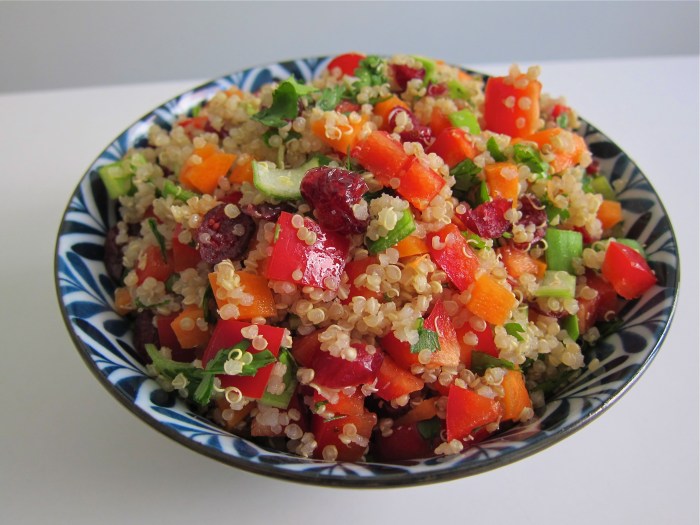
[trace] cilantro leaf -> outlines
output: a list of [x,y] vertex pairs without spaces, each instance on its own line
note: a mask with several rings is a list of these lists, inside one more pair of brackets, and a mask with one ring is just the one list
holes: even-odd
[[[355,100],[363,87],[379,86],[390,82],[384,73],[385,67],[385,60],[378,56],[370,55],[363,59],[355,70],[354,75],[358,80],[353,83],[350,92],[346,93],[346,97]],[[374,103],[374,100],[370,100],[369,103]]]
[[418,319],[417,327],[419,338],[417,342],[410,347],[410,352],[416,354],[425,349],[429,350],[433,352],[440,349],[440,345],[437,332],[424,328],[424,319]]
[[483,352],[477,351],[472,351],[472,357],[471,370],[478,374],[483,374],[487,368],[500,367],[512,370],[516,369],[513,363],[504,359],[497,358]]
[[474,163],[471,159],[467,158],[454,166],[450,171],[450,175],[456,178],[456,182],[453,189],[460,191],[469,191],[474,186],[480,182],[477,176],[481,171],[481,168]]
[[524,341],[524,338],[519,334],[525,332],[525,329],[518,323],[507,323],[503,326],[508,334],[514,337],[519,341]]
[[345,93],[345,87],[341,85],[333,87],[322,89],[320,100],[318,100],[317,105],[319,108],[325,111],[330,111],[335,109],[342,99]]
[[502,162],[506,161],[507,157],[501,151],[496,141],[493,137],[490,137],[487,142],[487,149],[491,155],[493,159],[497,162]]
[[543,161],[538,151],[534,147],[523,144],[516,144],[513,148],[513,158],[518,163],[525,164],[530,170],[533,173],[541,175],[547,175],[549,168],[549,164]]
[[567,128],[569,124],[569,120],[568,115],[567,113],[563,113],[557,117],[556,120],[557,126],[561,128]]
[[441,431],[441,426],[439,418],[434,417],[428,420],[419,421],[416,425],[418,431],[423,438],[427,440],[431,440],[439,435]]
[[276,128],[282,127],[297,116],[298,112],[298,102],[300,97],[307,95],[317,90],[315,87],[297,82],[294,77],[290,77],[279,85],[273,93],[273,101],[271,106],[260,111],[251,118],[269,127]]

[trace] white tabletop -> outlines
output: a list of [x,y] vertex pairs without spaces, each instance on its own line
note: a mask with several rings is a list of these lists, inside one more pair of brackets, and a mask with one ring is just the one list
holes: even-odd
[[[159,434],[124,409],[96,381],[75,350],[60,317],[53,281],[53,250],[60,217],[76,183],[97,154],[125,127],[163,101],[196,84],[192,81],[0,95],[0,176],[3,183],[0,290],[2,310],[0,332],[3,361],[0,370],[0,523],[102,523],[273,523],[274,518],[295,523],[430,523],[457,520],[461,523],[621,523],[698,523],[698,158],[698,56],[681,58],[555,62],[543,64],[543,89],[552,94],[566,94],[569,102],[630,154],[650,179],[669,212],[681,248],[682,290],[673,326],[658,356],[636,385],[612,408],[579,432],[539,454],[476,477],[434,485],[400,489],[356,491],[305,486],[249,474],[197,454]],[[495,73],[506,71],[505,65],[490,64],[473,66]]]

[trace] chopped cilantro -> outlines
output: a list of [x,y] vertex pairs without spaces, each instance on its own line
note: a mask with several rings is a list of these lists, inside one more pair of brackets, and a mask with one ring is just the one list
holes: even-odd
[[417,342],[411,346],[410,352],[416,354],[425,349],[432,351],[433,352],[441,348],[437,332],[424,328],[424,320],[420,318],[417,323],[417,327],[419,338]]
[[149,217],[148,222],[149,227],[153,234],[158,244],[164,261],[167,262],[167,252],[165,244],[165,239],[157,228],[157,223],[155,219]]
[[165,288],[168,293],[172,293],[174,284],[178,281],[180,277],[179,273],[172,273],[165,282]]
[[549,168],[548,162],[543,161],[538,151],[534,147],[523,144],[515,144],[513,147],[513,158],[518,163],[525,164],[530,170],[533,173],[541,175],[547,175]]
[[500,367],[512,370],[516,369],[515,365],[511,362],[504,359],[497,358],[483,352],[477,351],[472,351],[472,357],[471,370],[478,374],[483,374],[487,368]]
[[502,162],[506,161],[507,157],[501,151],[496,141],[493,137],[490,137],[487,142],[487,149],[491,155],[493,159],[497,162]]
[[557,126],[561,128],[565,128],[568,127],[569,123],[569,118],[567,113],[565,112],[558,116],[556,119]]
[[273,101],[271,106],[260,111],[251,118],[271,128],[281,128],[298,115],[298,102],[300,97],[306,95],[318,89],[312,86],[298,83],[292,76],[290,78],[281,83],[273,93]]
[[208,323],[215,323],[217,320],[217,316],[210,311],[209,304],[209,300],[215,300],[213,289],[210,283],[207,287],[203,296],[201,307],[203,311],[204,316],[204,320]]
[[321,96],[318,101],[316,106],[325,111],[332,111],[341,101],[345,93],[345,87],[341,85],[342,86],[337,86],[323,89],[321,92]]
[[[357,96],[364,87],[375,86],[379,86],[388,83],[388,78],[384,75],[385,60],[378,56],[370,55],[363,59],[355,70],[354,75],[358,80],[353,83],[351,91],[345,95],[348,98],[356,100]],[[374,103],[377,101],[370,99],[369,103]]]
[[525,329],[518,323],[507,323],[503,326],[508,334],[514,337],[519,341],[523,341],[525,339],[519,334],[525,332]]
[[485,181],[480,182],[479,191],[479,204],[480,204],[491,201],[491,197],[490,196],[488,187]]
[[434,417],[428,420],[419,421],[416,425],[418,431],[423,438],[427,440],[432,440],[440,434],[441,430],[441,424],[439,418]]
[[467,158],[453,167],[450,171],[451,176],[455,177],[456,182],[453,189],[460,191],[469,191],[474,186],[480,182],[477,176],[481,171],[481,170],[471,159]]
[[485,249],[487,245],[485,239],[484,239],[478,235],[468,231],[463,231],[462,234],[470,245],[476,249],[479,250]]

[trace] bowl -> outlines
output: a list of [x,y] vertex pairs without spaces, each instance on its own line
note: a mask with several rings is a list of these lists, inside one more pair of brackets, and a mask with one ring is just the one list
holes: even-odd
[[79,182],[67,206],[58,233],[55,257],[55,283],[64,322],[82,358],[103,386],[130,411],[158,431],[193,450],[243,470],[296,482],[349,487],[384,487],[420,484],[465,477],[506,465],[547,448],[595,419],[624,394],[646,369],[658,351],[671,323],[678,293],[679,273],[677,244],[668,216],[657,194],[638,167],[611,139],[582,118],[581,133],[604,174],[616,183],[623,208],[625,237],[636,239],[646,247],[649,261],[659,283],[638,300],[627,303],[621,313],[623,322],[619,329],[584,354],[587,362],[597,357],[601,364],[594,372],[586,368],[581,376],[554,395],[530,422],[497,434],[457,455],[394,463],[341,463],[303,458],[283,453],[231,434],[194,412],[176,395],[164,392],[135,357],[129,323],[114,311],[114,286],[102,263],[105,234],[116,221],[116,204],[110,201],[97,173],[99,167],[121,158],[130,146],[143,144],[151,124],[167,126],[218,91],[233,86],[252,91],[269,82],[294,75],[307,81],[325,69],[330,58],[308,58],[252,68],[211,81],[173,98],[134,123],[101,152]]

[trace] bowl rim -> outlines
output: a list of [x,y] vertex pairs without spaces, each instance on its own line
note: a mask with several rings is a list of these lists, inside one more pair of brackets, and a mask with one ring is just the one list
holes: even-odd
[[[663,329],[643,361],[615,392],[596,408],[585,412],[573,422],[558,429],[552,435],[536,435],[524,446],[480,461],[479,465],[462,464],[433,474],[429,468],[424,472],[383,473],[379,476],[341,476],[277,468],[274,464],[263,464],[232,455],[189,438],[158,420],[139,407],[109,380],[90,356],[90,350],[86,343],[78,336],[69,315],[60,286],[59,245],[65,232],[65,223],[71,204],[80,192],[82,183],[89,177],[94,165],[110,147],[129,131],[156,112],[182,96],[215,86],[216,82],[236,74],[263,68],[300,61],[317,61],[319,66],[325,61],[330,61],[333,56],[316,56],[277,61],[249,67],[208,80],[175,95],[132,122],[101,150],[80,177],[63,210],[54,246],[54,285],[63,321],[70,336],[84,363],[107,391],[123,406],[153,429],[192,450],[210,458],[248,472],[285,481],[317,486],[321,485],[337,488],[392,488],[444,482],[469,477],[519,461],[550,447],[573,434],[597,418],[629,391],[654,360],[670,329],[679,300],[681,271],[680,250],[677,237],[669,218],[668,224],[677,262],[674,282],[665,286],[674,290]],[[663,216],[669,216],[659,194],[636,162],[611,138],[588,120],[579,116],[580,120],[617,147],[620,151],[636,168],[655,196]],[[481,76],[485,81],[490,75],[456,64],[459,69]],[[319,465],[342,465],[342,462],[313,461]],[[401,461],[386,465],[401,465]],[[272,453],[286,454],[279,450]],[[385,464],[368,462],[367,464]]]

